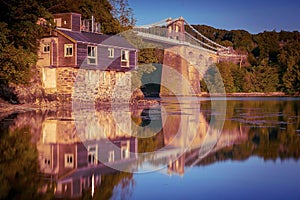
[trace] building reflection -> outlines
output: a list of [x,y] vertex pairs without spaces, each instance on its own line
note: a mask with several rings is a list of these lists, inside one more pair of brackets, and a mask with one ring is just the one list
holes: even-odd
[[[223,130],[222,134],[215,130],[208,131],[210,126],[208,118],[204,113],[190,106],[191,104],[186,104],[182,111],[178,113],[178,104],[169,107],[165,107],[163,112],[160,108],[154,108],[135,109],[133,112],[121,109],[116,111],[106,110],[105,109],[91,112],[90,110],[80,110],[78,115],[74,113],[46,116],[42,124],[41,132],[41,136],[37,142],[37,147],[39,154],[40,171],[46,179],[51,181],[55,185],[54,192],[56,197],[64,197],[73,198],[82,196],[85,191],[89,191],[93,197],[96,188],[103,187],[107,186],[102,184],[102,177],[108,175],[116,173],[119,171],[135,172],[139,171],[145,163],[155,169],[160,165],[166,166],[165,170],[168,175],[184,175],[186,166],[193,166],[198,163],[207,155],[237,143],[243,143],[248,139],[247,134],[247,128],[234,126],[231,128]],[[150,146],[154,146],[154,152],[147,156],[137,153],[145,153],[143,149]],[[145,140],[139,136],[157,137],[162,142],[157,143],[153,143],[154,140]],[[141,127],[144,129],[136,129],[133,127]],[[148,132],[156,131],[156,135]],[[150,128],[145,130],[149,124]]]
[[[126,134],[117,133],[112,131],[115,126],[111,120],[111,124],[107,124],[110,128],[108,134],[109,141],[102,136],[93,138],[92,139],[91,135],[97,136],[95,132],[91,133],[91,129],[85,129],[87,135],[84,139],[78,135],[76,130],[75,121],[71,118],[52,118],[44,120],[42,128],[42,136],[37,144],[37,148],[39,153],[39,159],[40,169],[44,177],[56,184],[54,191],[56,197],[80,197],[84,191],[89,190],[93,196],[96,187],[101,187],[101,176],[117,172],[114,168],[127,167],[134,171],[136,170],[136,156],[130,152],[136,153],[137,147],[137,139]],[[97,119],[106,121],[109,116],[104,113],[97,113],[106,117]]]

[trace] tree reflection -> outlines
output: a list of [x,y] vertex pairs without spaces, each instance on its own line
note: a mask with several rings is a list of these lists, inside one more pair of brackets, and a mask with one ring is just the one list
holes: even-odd
[[[38,161],[38,153],[35,145],[31,143],[31,135],[29,127],[24,127],[17,129],[13,130],[5,129],[1,129],[0,142],[0,186],[0,199],[38,199],[43,197],[37,192],[40,187],[43,181],[37,175],[39,170]],[[49,197],[52,195],[50,193],[46,193],[43,198]]]

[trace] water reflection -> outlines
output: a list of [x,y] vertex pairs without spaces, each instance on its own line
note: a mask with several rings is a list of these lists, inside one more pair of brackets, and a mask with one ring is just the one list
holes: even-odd
[[1,158],[0,163],[1,177],[0,198],[38,198],[52,196],[59,198],[95,197],[101,199],[107,199],[117,192],[115,188],[121,188],[120,196],[128,199],[135,188],[135,180],[133,174],[128,172],[142,172],[152,169],[160,169],[165,166],[160,172],[169,175],[176,175],[183,176],[188,169],[226,160],[244,160],[254,155],[269,160],[292,158],[298,160],[300,156],[300,119],[298,111],[300,107],[300,101],[296,100],[282,99],[255,99],[243,98],[241,99],[228,99],[226,119],[222,132],[210,128],[210,122],[213,117],[216,121],[220,120],[218,114],[212,110],[210,101],[203,100],[199,102],[194,100],[179,104],[177,100],[169,100],[150,108],[142,108],[131,110],[127,108],[120,108],[116,111],[109,108],[96,110],[82,109],[76,113],[70,111],[46,112],[41,111],[21,113],[3,117],[1,121]]

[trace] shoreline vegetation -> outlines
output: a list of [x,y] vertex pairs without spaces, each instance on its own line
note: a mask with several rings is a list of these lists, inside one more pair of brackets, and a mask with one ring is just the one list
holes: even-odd
[[[0,100],[0,119],[2,115],[7,115],[18,112],[23,112],[43,110],[61,110],[59,109],[67,110],[71,110],[72,108],[72,104],[71,102],[63,105],[56,104],[55,102],[44,103],[43,105],[33,104],[35,103],[17,104],[13,104],[8,102],[1,99]],[[226,93],[226,97],[299,97],[299,95],[288,95],[282,92],[268,92],[266,93],[262,92],[255,92],[251,93]],[[129,103],[130,107],[134,109],[140,107],[151,106],[159,104],[160,100],[159,98],[151,98],[147,99],[139,100]],[[108,108],[110,107],[111,103],[102,103],[100,104],[95,104],[95,108],[97,109]],[[223,94],[213,94],[213,95],[204,92],[201,96],[197,97],[199,98],[204,97],[220,97],[225,95]],[[124,103],[125,104],[120,103],[119,106],[129,105]]]

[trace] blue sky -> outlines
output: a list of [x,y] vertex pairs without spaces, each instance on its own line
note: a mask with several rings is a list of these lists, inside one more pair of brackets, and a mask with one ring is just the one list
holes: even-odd
[[191,24],[204,24],[218,28],[231,30],[234,29],[243,29],[253,33],[257,33],[266,30],[287,30],[291,31],[296,30],[300,30],[300,0],[272,0],[223,0],[212,0],[208,1],[194,0],[129,0],[130,7],[132,7],[137,21],[137,25],[150,24],[159,21],[168,17],[177,17],[182,16]]

